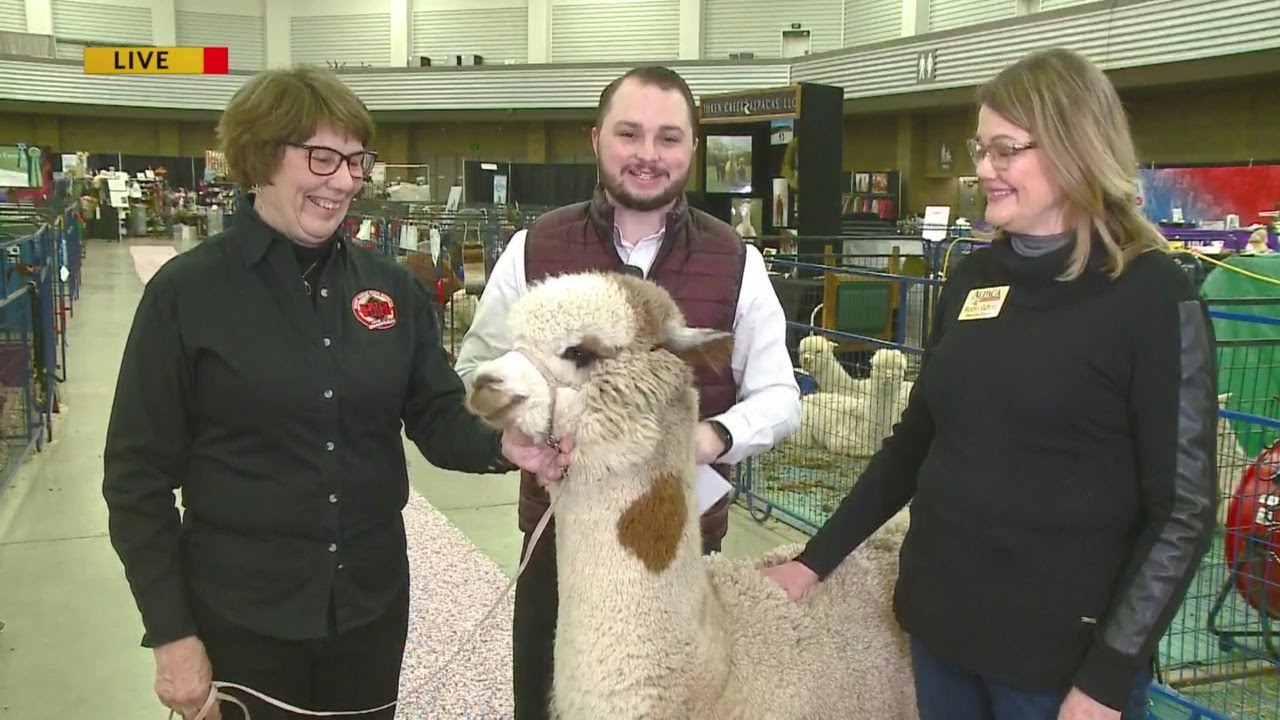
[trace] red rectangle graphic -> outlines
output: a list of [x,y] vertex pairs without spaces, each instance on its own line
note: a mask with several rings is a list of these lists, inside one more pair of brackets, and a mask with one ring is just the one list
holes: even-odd
[[229,53],[227,47],[206,47],[204,50],[204,66],[203,70],[204,74],[228,74],[229,70]]

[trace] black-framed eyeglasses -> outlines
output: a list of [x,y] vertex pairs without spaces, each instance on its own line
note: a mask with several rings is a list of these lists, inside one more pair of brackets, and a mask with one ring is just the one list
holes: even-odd
[[303,143],[287,143],[291,146],[306,150],[308,154],[308,161],[311,172],[319,176],[330,176],[335,174],[344,161],[348,166],[351,176],[356,179],[369,179],[377,160],[377,152],[364,150],[348,154],[342,153],[336,149],[330,147]]
[[979,164],[984,157],[989,157],[993,168],[999,171],[1006,170],[1014,158],[1019,154],[1027,150],[1037,147],[1036,141],[1030,141],[1018,144],[1001,141],[997,141],[984,146],[976,138],[972,138],[967,141],[968,150],[975,166]]

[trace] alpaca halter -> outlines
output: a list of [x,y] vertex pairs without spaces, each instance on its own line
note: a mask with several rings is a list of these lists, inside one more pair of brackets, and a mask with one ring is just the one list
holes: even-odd
[[[240,699],[221,691],[225,689],[235,689],[256,697],[264,702],[292,713],[308,717],[350,717],[367,715],[397,706],[398,700],[377,707],[354,711],[314,711],[296,707],[243,685],[215,680],[211,684],[209,695],[193,720],[205,720],[212,709],[220,701],[231,703],[240,709],[245,720],[252,720],[248,709]],[[550,521],[559,495],[552,494],[550,503],[531,535],[526,551],[516,572],[488,610],[472,628],[467,636],[435,671],[425,686],[435,687],[444,671],[449,668],[459,655],[473,643],[480,628],[495,615],[502,601],[511,591],[518,579],[524,572],[535,548]],[[554,423],[557,388],[565,386],[551,372],[549,367],[529,349],[517,348],[518,352],[528,359],[543,377],[549,388],[548,422],[545,432],[547,445],[559,450],[559,439],[554,436]],[[173,720],[177,711],[170,709],[169,720]],[[562,479],[569,473],[566,467]]]
[[547,384],[549,393],[548,418],[544,434],[548,445],[559,450],[559,441],[554,432],[554,424],[556,404],[556,390],[565,384],[557,379],[546,364],[533,352],[526,348],[520,347],[515,350],[525,357],[539,372]]

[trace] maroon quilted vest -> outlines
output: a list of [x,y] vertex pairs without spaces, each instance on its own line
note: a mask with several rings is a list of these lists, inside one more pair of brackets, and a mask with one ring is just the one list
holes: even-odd
[[[670,293],[691,327],[713,328],[732,333],[746,255],[744,243],[729,225],[704,212],[688,207],[682,197],[667,217],[664,239],[647,277]],[[527,230],[525,253],[526,282],[532,283],[552,275],[589,271],[622,271],[624,266],[613,240],[613,209],[599,188],[592,200],[560,208],[540,216]],[[700,418],[710,417],[726,411],[736,403],[738,388],[731,372],[718,373],[699,367],[694,376],[700,396]],[[550,500],[531,474],[522,473],[518,521],[523,532],[532,532]],[[708,510],[701,519],[703,540],[721,540],[727,531],[729,502],[727,497]],[[729,467],[715,466],[727,478]]]

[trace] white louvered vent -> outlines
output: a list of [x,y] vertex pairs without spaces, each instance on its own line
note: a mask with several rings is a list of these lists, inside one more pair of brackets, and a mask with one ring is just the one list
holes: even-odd
[[290,19],[290,49],[292,62],[320,65],[335,63],[345,67],[359,67],[363,64],[375,67],[386,67],[390,65],[390,15],[384,13],[369,14],[310,16],[295,16]]
[[508,60],[523,64],[528,60],[528,10],[526,5],[518,1],[513,6],[447,9],[436,9],[414,12],[412,18],[413,57],[428,56],[435,63],[445,63],[451,55],[480,55],[486,65],[502,64]]
[[[782,31],[797,22],[810,32],[810,52],[814,54],[837,49],[846,44],[842,36],[844,12],[842,0],[788,0],[782,3],[775,0],[705,0],[703,22],[703,59],[720,60],[728,58],[731,53],[750,52],[757,58],[779,58],[782,54]],[[890,2],[897,7],[900,14],[901,2]],[[871,0],[871,4],[887,4],[879,0]]]
[[1095,1],[1093,0],[1041,0],[1040,7],[1040,11],[1047,11],[1060,9]]
[[59,43],[59,57],[63,57],[63,43],[67,44],[69,56],[79,59],[83,57],[82,48],[85,40],[95,45],[111,44],[120,45],[154,45],[153,36],[152,14],[150,8],[64,0],[53,0],[51,5],[53,32]]
[[175,11],[176,41],[179,46],[216,47],[228,47],[229,67],[235,70],[259,70],[265,67],[265,21],[263,17],[257,16],[181,11]]
[[24,33],[28,32],[26,14],[25,0],[0,0],[0,31]]
[[848,47],[895,39],[901,36],[903,13],[902,4],[895,2],[886,3],[881,0],[845,0],[844,13],[844,33],[843,46]]
[[[362,72],[346,74],[343,79],[373,111],[402,110],[546,108],[553,101],[562,107],[595,108],[602,87],[630,68],[630,64],[614,63],[578,68],[572,72],[540,66],[461,68],[447,72]],[[0,58],[0,92],[5,100],[37,102],[65,102],[133,107],[150,107],[222,110],[246,78],[242,75],[152,76],[141,82],[133,76],[85,75],[80,67],[45,61]],[[675,65],[696,96],[784,85],[790,80],[789,65],[780,62],[743,65]]]
[[623,3],[552,5],[550,57],[553,63],[626,61],[670,61],[679,57],[679,0],[634,0]]
[[[987,80],[1009,64],[1038,48],[1060,46],[1077,50],[1109,70],[1280,50],[1280,36],[1275,33],[1237,33],[1240,27],[1262,27],[1274,22],[1276,0],[1150,0],[1130,3],[1097,3],[1050,17],[1036,12],[944,40],[924,35],[870,48],[857,48],[789,62],[674,64],[698,95],[805,82],[842,86],[848,99],[973,86]],[[619,62],[572,69],[537,66],[461,68],[454,72],[369,72],[345,74],[344,79],[374,111],[545,108],[554,103],[561,107],[594,108],[601,88],[631,65]],[[211,110],[220,111],[246,78],[242,75],[129,77],[86,74],[74,64],[35,59],[0,57],[0,97],[7,101]],[[937,52],[936,78],[922,85],[916,78],[920,53]]]
[[929,31],[940,31],[963,27],[992,21],[1010,19],[1016,15],[1016,0],[929,0]]
[[[1007,26],[1000,24],[942,41],[927,36],[872,49],[856,49],[823,57],[807,59],[792,65],[792,81],[822,83],[844,87],[846,99],[916,92],[923,87],[916,79],[919,54],[931,50],[937,53],[936,77],[926,85],[931,90],[958,87],[972,87],[988,80],[1005,67],[1036,49],[1058,46],[1076,50],[1108,70],[1224,56],[1221,37],[1236,28],[1274,21],[1276,0],[1151,0],[1107,6],[1062,17],[1044,17],[1039,13],[1021,16]],[[1241,53],[1280,49],[1280,37],[1264,33],[1231,43],[1229,53]]]
[[62,59],[82,61],[86,44],[82,42],[66,41],[56,41],[55,47],[56,57]]

